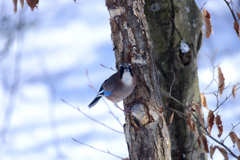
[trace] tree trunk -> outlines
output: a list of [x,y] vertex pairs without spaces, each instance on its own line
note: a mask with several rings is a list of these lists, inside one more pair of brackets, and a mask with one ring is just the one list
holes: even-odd
[[[201,46],[201,36],[202,16],[194,1],[187,0],[183,1],[171,0],[146,0],[146,5],[144,0],[105,0],[110,14],[111,36],[116,59],[116,67],[118,68],[119,64],[123,62],[130,62],[133,66],[133,70],[137,77],[137,85],[133,94],[123,101],[126,108],[131,108],[131,114],[126,115],[126,122],[124,126],[125,135],[131,160],[170,160],[172,151],[172,159],[208,159],[201,146],[192,152],[197,136],[190,129],[187,125],[186,121],[175,114],[173,122],[168,131],[168,127],[163,116],[164,115],[167,121],[172,111],[165,109],[163,114],[163,106],[173,108],[184,113],[188,111],[184,108],[176,103],[165,94],[160,92],[160,87],[185,105],[191,103],[192,99],[196,102],[200,102],[199,93],[197,71],[197,55],[198,51]],[[179,53],[180,41],[185,40],[188,44],[190,48],[189,52],[185,54]],[[173,86],[170,85],[175,80]]]
[[[157,0],[147,0],[144,8],[150,30],[151,37],[153,42],[155,58],[155,63],[157,67],[160,84],[160,87],[176,99],[186,106],[188,106],[192,101],[200,103],[200,94],[198,81],[197,64],[197,58],[198,52],[201,46],[203,35],[201,28],[202,28],[203,22],[202,14],[193,0],[186,0],[182,1],[174,0],[165,1]],[[196,143],[198,135],[191,131],[186,120],[175,114],[172,124],[169,127],[169,131],[171,142],[171,151],[172,159],[184,159],[188,160],[195,159],[199,159],[203,160],[207,159],[207,155],[202,144],[198,149],[198,144]],[[173,111],[169,110],[168,107],[187,114],[188,110],[174,101],[166,94],[162,93],[163,105],[165,107],[164,112],[164,116],[169,126],[169,118]],[[190,47],[190,51],[186,53],[181,53],[180,48],[180,44],[181,40],[186,41]],[[199,135],[201,131],[198,126]]]

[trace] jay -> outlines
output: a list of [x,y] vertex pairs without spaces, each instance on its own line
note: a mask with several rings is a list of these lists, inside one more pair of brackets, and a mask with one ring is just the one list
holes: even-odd
[[136,77],[133,72],[131,64],[127,63],[122,63],[119,67],[119,71],[117,72],[111,76],[106,80],[104,82],[101,86],[101,87],[96,97],[95,98],[88,106],[90,108],[96,105],[99,100],[104,96],[109,100],[115,104],[113,105],[120,109],[124,112],[126,113],[126,111],[121,109],[122,108],[118,107],[117,103],[129,96],[133,91],[136,85]]

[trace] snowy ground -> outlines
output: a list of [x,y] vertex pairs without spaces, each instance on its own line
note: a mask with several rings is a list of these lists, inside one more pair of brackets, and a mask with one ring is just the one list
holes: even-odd
[[[87,106],[95,96],[95,92],[88,86],[89,82],[86,76],[86,70],[88,69],[90,79],[97,90],[105,79],[115,72],[114,71],[101,67],[99,63],[115,68],[115,58],[110,37],[109,15],[104,0],[95,0],[87,1],[79,0],[75,3],[71,1],[61,0],[56,3],[52,1],[40,1],[39,7],[32,12],[26,4],[23,10],[19,6],[17,14],[13,14],[13,3],[6,3],[0,12],[10,16],[11,26],[18,22],[20,18],[28,25],[24,32],[16,32],[14,43],[7,56],[0,61],[0,95],[1,99],[0,124],[1,143],[0,160],[38,160],[42,159],[55,160],[65,159],[70,160],[97,160],[102,159],[113,160],[118,158],[98,151],[73,141],[73,138],[99,149],[110,152],[124,158],[128,157],[124,134],[109,129],[93,121],[62,101],[62,98],[91,117],[109,126],[118,131],[123,132],[123,128],[110,112],[103,101],[89,110]],[[215,60],[215,65],[219,63],[226,80],[226,85],[232,85],[240,81],[239,74],[240,62],[240,42],[233,28],[233,19],[228,8],[224,2],[211,0],[203,7],[211,13],[214,33],[209,40],[204,38],[203,45],[199,53],[198,66],[200,89],[202,93],[212,78],[211,62],[206,54],[212,56],[218,47],[218,51]],[[218,114],[222,117],[224,131],[221,140],[225,137],[231,129],[231,124],[235,124],[240,121],[240,91],[237,95],[235,102],[230,98],[220,109]],[[124,117],[123,113],[108,103],[114,114],[118,117],[120,122],[124,125]],[[216,105],[216,100],[212,94],[206,94],[209,108],[214,109]],[[231,88],[225,91],[220,101],[223,101],[225,97],[231,93]],[[223,158],[217,150],[213,159],[221,160]],[[214,83],[205,93],[217,90]],[[211,134],[217,136],[217,130],[215,125]],[[240,137],[240,125],[235,130],[236,134]],[[232,149],[232,143],[228,137],[227,144]],[[204,2],[198,0],[197,2],[200,8]],[[234,147],[233,151],[239,156],[239,151]],[[0,39],[0,50],[4,45]],[[205,118],[208,111],[204,110]],[[208,144],[214,144],[210,139]],[[217,76],[217,70],[214,75]]]

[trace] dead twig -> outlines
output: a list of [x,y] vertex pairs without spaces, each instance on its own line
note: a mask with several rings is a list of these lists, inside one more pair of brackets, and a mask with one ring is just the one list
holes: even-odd
[[116,72],[116,70],[111,67],[108,67],[100,63],[101,66],[105,68],[110,69]]
[[89,147],[95,150],[108,154],[116,157],[120,159],[125,159],[121,157],[114,154],[109,151],[104,151],[89,145],[79,141],[73,138],[72,138],[74,141],[81,144]]
[[112,128],[101,122],[100,122],[97,120],[91,117],[82,111],[80,109],[78,106],[76,107],[72,105],[63,99],[61,99],[62,101],[71,107],[77,110],[85,116],[93,121],[102,125],[109,129],[114,131],[118,133],[124,134],[124,132],[119,131]]

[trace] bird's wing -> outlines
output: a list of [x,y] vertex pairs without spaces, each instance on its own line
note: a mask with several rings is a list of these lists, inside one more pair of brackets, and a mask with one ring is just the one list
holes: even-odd
[[118,72],[114,74],[106,80],[105,81],[102,85],[102,87],[100,88],[102,88],[106,91],[112,92],[116,86],[117,85],[119,84],[119,81],[117,77],[119,76],[119,73]]

